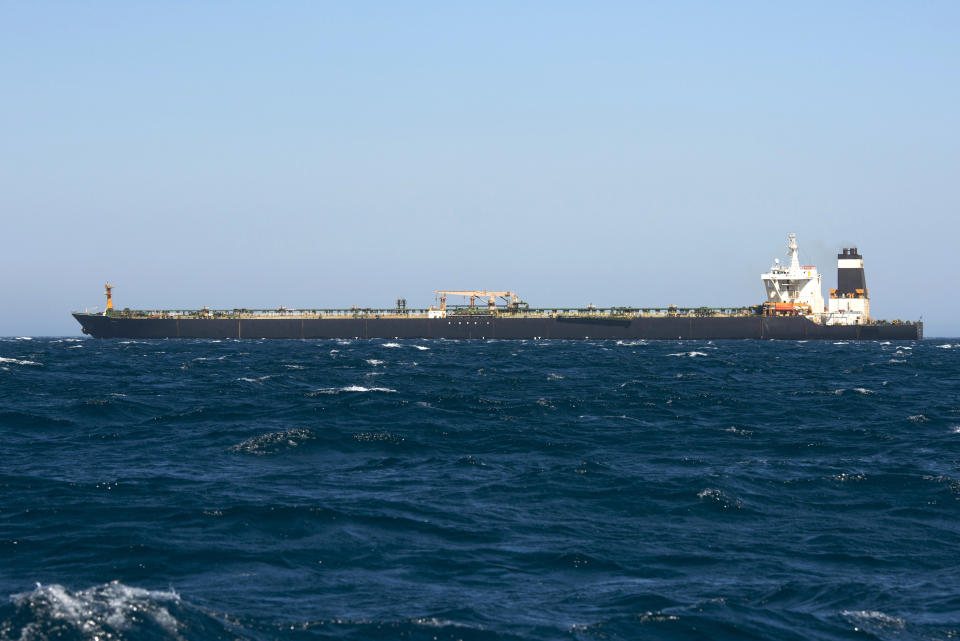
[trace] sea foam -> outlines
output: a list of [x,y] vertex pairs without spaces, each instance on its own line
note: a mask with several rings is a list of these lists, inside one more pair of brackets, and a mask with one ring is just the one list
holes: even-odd
[[[3,638],[37,639],[60,638],[106,639],[125,638],[178,638],[178,622],[169,609],[180,606],[180,596],[174,591],[153,591],[125,585],[116,580],[109,583],[74,592],[59,584],[37,585],[35,590],[12,595],[11,599],[18,615],[11,621],[4,623]],[[13,636],[8,637],[8,632],[14,632]]]
[[38,362],[29,360],[10,358],[0,357],[0,363],[9,363],[22,365],[37,366],[41,366],[42,364]]

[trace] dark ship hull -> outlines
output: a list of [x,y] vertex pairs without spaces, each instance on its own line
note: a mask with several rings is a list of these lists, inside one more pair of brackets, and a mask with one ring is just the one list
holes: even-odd
[[634,317],[626,318],[552,317],[520,317],[458,314],[444,318],[361,317],[353,318],[160,318],[113,317],[96,314],[73,313],[85,333],[97,338],[263,338],[296,339],[370,338],[393,339],[412,338],[439,339],[673,339],[884,340],[914,340],[923,338],[923,322],[897,324],[821,325],[802,317],[739,316],[735,317]]

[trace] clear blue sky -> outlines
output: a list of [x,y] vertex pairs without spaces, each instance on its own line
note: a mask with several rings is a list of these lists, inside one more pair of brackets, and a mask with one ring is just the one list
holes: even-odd
[[928,335],[960,335],[960,297],[953,291],[960,209],[960,2],[556,2],[450,3],[7,2],[0,4],[0,229],[3,239],[0,255],[0,335],[77,334],[69,310],[102,305],[102,282],[112,280],[119,306],[164,308],[389,305],[401,295],[412,305],[428,305],[436,288],[514,289],[533,305],[745,305],[762,301],[759,274],[784,253],[785,233],[797,231],[803,260],[826,272],[824,291],[835,285],[835,253],[852,244],[864,253],[875,316],[925,319]]

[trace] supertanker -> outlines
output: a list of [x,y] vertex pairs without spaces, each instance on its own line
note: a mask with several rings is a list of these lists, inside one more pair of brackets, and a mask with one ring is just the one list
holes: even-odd
[[[531,307],[511,291],[461,290],[438,290],[439,304],[425,309],[408,309],[404,299],[397,299],[395,307],[383,308],[248,310],[115,310],[110,283],[106,285],[107,304],[104,313],[73,312],[84,333],[97,338],[276,338],[297,339],[366,338],[525,339],[755,339],[914,340],[923,338],[923,322],[882,321],[871,318],[862,257],[856,248],[844,248],[838,256],[838,285],[823,303],[821,275],[815,266],[800,264],[795,234],[788,234],[789,265],[776,260],[768,272],[761,275],[767,299],[761,304],[744,307],[650,308],[628,307]],[[463,296],[470,304],[447,305],[447,296]]]

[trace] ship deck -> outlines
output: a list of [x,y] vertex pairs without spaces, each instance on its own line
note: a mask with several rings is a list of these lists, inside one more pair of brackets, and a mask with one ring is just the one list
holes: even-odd
[[[426,308],[356,308],[269,309],[242,309],[224,310],[210,309],[148,310],[111,310],[107,315],[113,318],[190,319],[276,319],[369,318],[393,319],[432,318],[431,314],[437,314],[439,310]],[[756,315],[752,307],[725,307],[721,308],[701,307],[590,307],[584,308],[568,307],[526,308],[517,311],[498,308],[494,310],[476,307],[448,307],[445,311],[445,317],[472,316],[486,316],[512,318],[617,318],[621,319],[654,317],[739,317]]]

